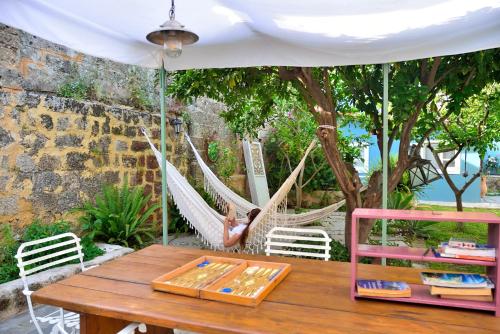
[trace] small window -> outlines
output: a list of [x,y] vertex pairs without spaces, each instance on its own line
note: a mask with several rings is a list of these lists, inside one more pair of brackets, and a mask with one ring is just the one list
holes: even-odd
[[[432,153],[426,144],[422,149],[421,154],[422,158],[430,160],[440,174],[442,174],[441,170],[436,162]],[[460,174],[460,162],[461,156],[459,155],[448,165],[447,170],[448,174]],[[456,153],[456,150],[452,150],[443,152],[437,154],[444,165],[453,158]],[[434,142],[430,141],[434,149],[438,146],[438,142]]]

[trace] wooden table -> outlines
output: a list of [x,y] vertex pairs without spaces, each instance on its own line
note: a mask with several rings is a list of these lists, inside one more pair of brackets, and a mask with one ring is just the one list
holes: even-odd
[[[81,314],[81,334],[114,333],[129,322],[143,322],[148,324],[148,334],[170,333],[167,328],[176,328],[205,333],[368,333],[447,333],[500,333],[500,319],[487,312],[479,312],[406,304],[365,300],[350,301],[350,264],[346,263],[278,257],[252,256],[154,245],[38,290],[32,295],[35,302],[63,307]],[[292,271],[284,281],[256,308],[203,300],[154,291],[150,287],[150,280],[202,255],[212,255],[258,259],[291,263]],[[404,280],[410,283],[419,281],[418,271],[410,268],[384,267],[373,265],[360,265],[358,269],[365,278]]]

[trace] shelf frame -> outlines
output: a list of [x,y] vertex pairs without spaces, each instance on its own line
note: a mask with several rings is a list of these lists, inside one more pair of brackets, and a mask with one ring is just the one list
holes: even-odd
[[[500,267],[499,263],[500,255],[500,217],[492,213],[409,210],[369,209],[359,208],[354,210],[352,217],[351,234],[351,298],[354,302],[358,298],[384,300],[396,302],[404,302],[481,310],[493,311],[496,316],[500,316]],[[360,256],[383,258],[405,259],[413,261],[428,262],[442,262],[466,265],[480,265],[486,267],[488,275],[495,285],[493,292],[493,302],[482,302],[444,299],[430,295],[428,286],[411,284],[412,288],[412,298],[387,298],[359,296],[356,291],[358,261]],[[488,223],[488,243],[496,248],[496,258],[495,262],[436,257],[431,254],[423,255],[426,249],[408,247],[368,245],[358,245],[358,227],[361,219],[415,220],[422,221],[479,223]]]

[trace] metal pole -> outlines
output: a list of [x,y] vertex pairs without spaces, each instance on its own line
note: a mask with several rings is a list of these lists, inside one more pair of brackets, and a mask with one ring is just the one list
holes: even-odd
[[161,152],[163,158],[161,162],[162,178],[162,237],[164,247],[168,244],[168,227],[167,204],[167,182],[166,151],[166,122],[165,99],[165,93],[166,85],[165,78],[166,72],[162,63],[160,70],[160,99],[161,121]]
[[[383,181],[382,198],[382,208],[387,210],[388,184],[388,166],[389,162],[388,145],[388,84],[389,64],[385,63],[387,64],[383,64],[383,141],[382,164]],[[382,244],[383,246],[387,245],[387,219],[382,219]],[[381,264],[386,265],[386,260],[384,257]]]

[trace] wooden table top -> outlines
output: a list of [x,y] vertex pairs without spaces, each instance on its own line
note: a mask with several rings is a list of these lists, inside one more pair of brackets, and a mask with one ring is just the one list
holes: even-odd
[[[401,303],[366,300],[350,301],[350,263],[277,257],[254,256],[175,247],[154,245],[36,291],[32,296],[35,302],[63,307],[68,310],[165,327],[190,330],[202,333],[380,333],[388,334],[397,333],[500,333],[500,319],[488,313]],[[151,280],[202,255],[212,255],[291,263],[293,268],[288,277],[256,308],[198,299],[154,291],[150,286]],[[417,283],[419,279],[417,270],[409,268],[385,267],[374,265],[359,265],[358,272],[365,278],[403,280],[409,283]]]

